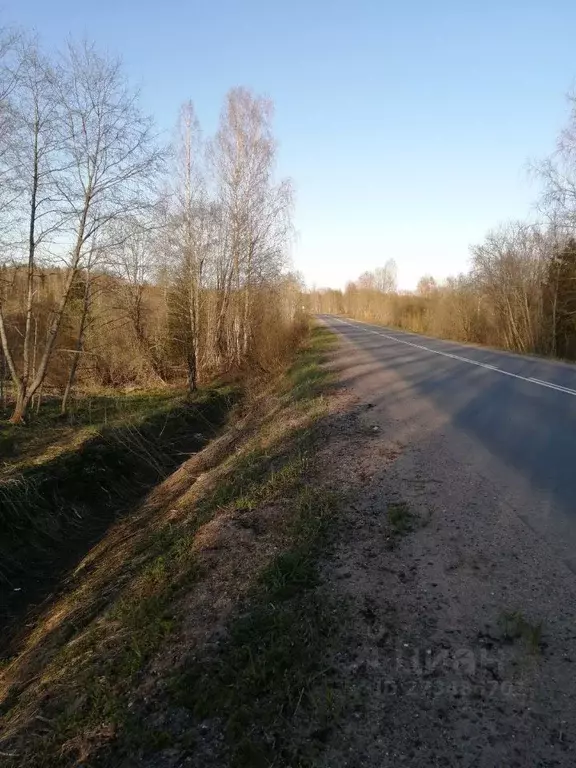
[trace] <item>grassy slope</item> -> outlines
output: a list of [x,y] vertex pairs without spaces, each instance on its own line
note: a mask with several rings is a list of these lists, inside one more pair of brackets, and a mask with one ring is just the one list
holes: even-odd
[[67,420],[60,419],[56,407],[49,408],[26,427],[3,426],[4,449],[9,448],[12,460],[8,463],[4,452],[4,468],[0,475],[0,622],[4,623],[31,602],[45,596],[63,570],[71,566],[106,530],[112,521],[122,515],[188,456],[201,448],[223,421],[235,399],[235,393],[228,387],[215,386],[191,399],[180,393],[140,393],[117,397],[103,396],[83,400]]
[[[312,482],[315,425],[325,410],[322,392],[329,376],[320,364],[333,336],[317,328],[292,369],[259,398],[236,424],[235,433],[187,464],[153,493],[134,515],[117,526],[84,561],[62,597],[44,612],[17,656],[8,664],[0,685],[1,712],[6,726],[0,748],[8,765],[57,766],[160,765],[166,754],[201,755],[202,765],[308,765],[320,743],[322,717],[330,717],[331,693],[318,686],[321,660],[335,626],[335,607],[317,592],[318,576],[316,563],[338,500]],[[219,621],[208,615],[204,634],[211,640],[192,643],[196,622],[201,623],[204,592],[211,607],[224,596],[236,606]],[[229,549],[220,544],[202,545],[214,530],[230,533]],[[315,727],[303,740],[295,735],[314,712]]]
[[[0,477],[6,477],[31,466],[45,464],[62,453],[69,452],[92,437],[98,435],[103,428],[119,426],[136,421],[141,421],[163,410],[168,410],[183,401],[183,393],[176,390],[148,390],[122,394],[105,392],[73,399],[68,413],[63,417],[60,413],[60,402],[56,399],[44,402],[39,413],[29,412],[26,427],[11,424],[7,421],[0,422]],[[9,415],[8,411],[0,414],[6,420]]]

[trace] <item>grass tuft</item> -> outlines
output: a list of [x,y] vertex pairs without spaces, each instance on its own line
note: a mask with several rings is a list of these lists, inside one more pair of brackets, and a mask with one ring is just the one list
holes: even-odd
[[404,535],[412,531],[414,526],[414,516],[410,509],[409,505],[405,502],[396,502],[388,504],[387,510],[388,520],[390,526],[393,533],[398,536]]
[[543,632],[543,622],[531,622],[526,619],[522,611],[518,610],[501,613],[498,621],[502,634],[503,639],[507,642],[513,642],[517,640],[523,641],[530,653],[537,654],[541,653],[543,646],[542,636]]

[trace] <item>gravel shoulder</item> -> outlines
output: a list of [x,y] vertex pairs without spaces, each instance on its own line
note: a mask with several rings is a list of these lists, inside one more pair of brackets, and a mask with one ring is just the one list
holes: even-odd
[[336,488],[347,490],[333,556],[324,565],[325,584],[335,599],[348,602],[350,613],[341,647],[330,659],[334,689],[339,691],[342,709],[327,737],[322,764],[332,768],[370,766],[573,766],[575,761],[576,725],[576,687],[575,574],[553,548],[527,525],[518,498],[507,494],[486,456],[425,398],[395,397],[404,385],[398,374],[375,363],[374,359],[344,339],[332,363],[344,388],[340,395],[342,415],[318,457]]

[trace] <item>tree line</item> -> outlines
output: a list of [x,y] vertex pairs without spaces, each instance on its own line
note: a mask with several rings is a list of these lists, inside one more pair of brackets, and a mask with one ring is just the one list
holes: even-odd
[[21,422],[33,403],[38,408],[45,393],[61,394],[63,411],[75,385],[114,386],[164,384],[185,379],[190,390],[219,372],[248,367],[266,370],[282,357],[296,331],[301,303],[299,280],[287,271],[292,228],[293,191],[289,180],[276,180],[272,102],[244,88],[233,88],[226,96],[215,136],[204,138],[192,102],[183,103],[172,142],[163,142],[152,118],[142,110],[138,93],[130,84],[120,62],[87,43],[70,43],[63,51],[46,52],[30,34],[4,31],[0,37],[0,380],[4,405],[12,403],[11,421]]
[[421,278],[415,291],[401,292],[396,291],[394,262],[390,260],[384,268],[366,273],[347,285],[344,291],[326,289],[312,292],[309,298],[312,311],[343,314],[417,332],[455,340],[489,345],[523,353],[533,353],[576,361],[576,98],[570,98],[571,110],[567,126],[561,133],[555,150],[550,157],[529,168],[540,184],[540,194],[536,203],[537,221],[510,221],[489,232],[482,243],[471,246],[469,271],[441,282],[428,274]]

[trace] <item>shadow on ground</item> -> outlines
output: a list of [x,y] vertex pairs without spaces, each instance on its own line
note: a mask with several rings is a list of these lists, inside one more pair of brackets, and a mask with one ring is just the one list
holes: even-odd
[[8,652],[23,617],[30,608],[53,596],[68,573],[72,572],[91,548],[101,541],[112,523],[120,519],[144,498],[152,489],[192,455],[203,448],[225,422],[232,406],[238,399],[238,392],[228,387],[203,392],[194,400],[183,399],[173,407],[153,413],[137,423],[108,427],[76,449],[65,452],[38,466],[30,466],[19,473],[0,482],[0,627],[2,631],[0,651]]

